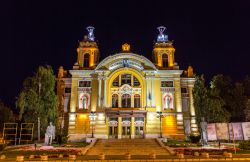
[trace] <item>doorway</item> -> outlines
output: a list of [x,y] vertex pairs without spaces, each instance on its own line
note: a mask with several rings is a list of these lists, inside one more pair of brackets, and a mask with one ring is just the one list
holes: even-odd
[[109,138],[117,138],[118,136],[118,127],[116,126],[109,126]]
[[144,138],[144,126],[135,126],[135,138]]
[[122,129],[122,138],[130,138],[130,131],[131,133],[130,129],[131,130],[130,126],[123,126]]

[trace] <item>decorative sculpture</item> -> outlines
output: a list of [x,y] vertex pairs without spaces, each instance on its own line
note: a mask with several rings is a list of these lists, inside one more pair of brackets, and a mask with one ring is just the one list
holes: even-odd
[[47,127],[45,135],[45,145],[51,145],[52,144],[52,140],[56,139],[55,138],[55,126],[53,126],[52,122],[49,123],[51,124]]
[[89,33],[88,34],[88,39],[92,41],[95,41],[94,32],[93,32],[95,28],[91,26],[89,26],[86,28]]
[[164,32],[166,28],[167,27],[161,26],[157,27],[157,28],[159,32],[157,39],[158,42],[166,42],[168,40],[168,36],[164,34]]
[[202,132],[200,133],[202,133],[202,137],[203,143],[204,145],[208,145],[207,129],[207,121],[206,123],[203,116],[201,119],[201,124],[200,122]]

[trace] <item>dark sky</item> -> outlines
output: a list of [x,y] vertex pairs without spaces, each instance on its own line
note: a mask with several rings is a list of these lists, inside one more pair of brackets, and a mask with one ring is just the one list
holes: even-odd
[[67,69],[71,69],[76,60],[76,50],[78,43],[83,37],[87,33],[85,28],[90,25],[96,27],[95,36],[98,41],[102,59],[110,55],[120,51],[122,43],[127,42],[131,44],[133,53],[141,54],[151,59],[153,43],[158,33],[156,27],[163,25],[167,27],[166,34],[168,34],[170,40],[174,40],[174,45],[176,49],[175,57],[182,70],[192,64],[196,73],[200,74],[204,73],[206,78],[210,78],[215,74],[222,73],[226,75],[230,75],[234,80],[239,80],[249,73],[250,46],[249,42],[250,34],[250,1],[245,0],[229,1],[231,0],[203,1],[181,1],[169,0],[159,1],[155,0],[133,1],[106,0],[102,1],[87,0],[75,1],[71,0],[59,1],[54,1],[18,0],[14,1],[10,0],[0,4],[1,25],[0,29],[1,51],[0,67],[1,71],[0,88],[0,98],[6,103],[13,106],[15,101],[15,96],[17,96],[22,86],[22,82],[26,77],[31,76],[39,65],[50,64],[56,71],[61,64]]

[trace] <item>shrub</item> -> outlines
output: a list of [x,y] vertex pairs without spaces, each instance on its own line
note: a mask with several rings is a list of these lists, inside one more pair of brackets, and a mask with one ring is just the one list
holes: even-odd
[[198,143],[200,140],[201,136],[199,135],[195,135],[191,134],[190,133],[189,138],[192,143]]
[[245,150],[250,150],[250,140],[246,141],[241,141],[239,144],[239,148]]

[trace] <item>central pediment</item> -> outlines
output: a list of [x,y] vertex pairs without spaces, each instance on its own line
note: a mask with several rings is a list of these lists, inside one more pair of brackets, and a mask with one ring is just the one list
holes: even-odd
[[144,56],[132,53],[119,53],[111,56],[109,56],[99,63],[95,70],[107,69],[113,71],[111,70],[115,70],[119,68],[128,67],[133,68],[139,70],[157,70],[154,64]]

